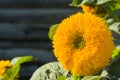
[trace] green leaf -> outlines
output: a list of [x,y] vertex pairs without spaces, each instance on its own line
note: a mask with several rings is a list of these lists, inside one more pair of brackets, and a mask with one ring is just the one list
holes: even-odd
[[58,26],[58,24],[54,24],[56,25],[51,26],[48,34],[50,40],[51,39],[52,41],[53,37],[53,36]]
[[[51,62],[49,63],[48,63],[42,66],[35,71],[32,76],[30,80],[56,80],[58,78],[60,80],[59,78],[62,76],[64,76],[67,77],[68,73],[69,72],[65,70],[59,62]],[[62,78],[63,78],[64,77],[62,77]]]
[[120,56],[120,45],[116,47],[113,52],[112,57],[113,58]]
[[111,79],[112,80],[118,80],[119,77],[120,79],[120,56],[116,57],[112,60],[112,61],[110,65],[109,65],[107,70],[108,74],[108,75]]
[[71,6],[80,7],[81,4],[85,2],[82,2],[85,0],[73,0],[71,4],[69,5]]
[[[113,11],[120,9],[120,0],[73,0],[71,4],[69,5],[72,6],[79,7],[84,4],[85,5],[92,7],[90,6],[96,6],[97,4],[98,10],[97,8],[96,15],[97,15],[101,17],[106,18],[111,12],[112,14],[112,10]],[[115,15],[114,14],[114,16],[115,16]]]
[[20,57],[15,64],[15,65],[19,65],[26,62],[33,61],[35,59],[31,56],[22,56],[24,57]]
[[65,76],[60,76],[60,77],[55,80],[66,80]]
[[112,11],[111,10],[107,17],[108,22],[109,20],[113,20],[112,21],[107,23],[111,24],[110,25],[114,23],[115,22],[120,22],[120,7],[119,9]]
[[114,4],[113,2],[108,3],[112,6],[110,6],[113,12],[114,9],[115,10],[120,9],[120,0],[115,0],[117,1],[114,0]]
[[81,76],[75,75],[71,75],[71,79],[69,80],[81,80]]
[[20,64],[34,60],[33,59],[33,57],[31,56],[25,56],[21,57],[17,57],[16,59],[12,59],[17,61],[13,64],[13,67],[9,68],[6,72],[5,76],[3,80],[16,80],[16,76],[17,76],[20,70]]
[[80,5],[85,4],[90,4],[99,5],[104,4],[111,1],[116,1],[114,0],[73,0],[71,4],[70,3],[71,6],[80,7]]

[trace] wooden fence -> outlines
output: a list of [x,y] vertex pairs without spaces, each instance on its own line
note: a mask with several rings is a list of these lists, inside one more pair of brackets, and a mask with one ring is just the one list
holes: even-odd
[[54,24],[61,22],[61,20],[68,16],[69,15],[74,13],[78,11],[80,11],[80,9],[76,9],[72,7],[68,6],[68,4],[73,0],[0,0],[0,59],[11,59],[15,57],[20,56],[31,55],[38,59],[38,61],[31,63],[27,63],[22,65],[20,73],[21,77],[21,79],[19,80],[29,80],[30,77],[35,70],[40,66],[48,62],[54,61],[56,60],[53,55],[52,50],[52,46],[51,42],[48,38],[48,35],[49,27]]

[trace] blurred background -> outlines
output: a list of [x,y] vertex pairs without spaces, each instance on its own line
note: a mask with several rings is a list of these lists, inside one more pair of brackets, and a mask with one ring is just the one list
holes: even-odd
[[10,60],[15,57],[29,55],[31,55],[38,59],[37,61],[23,64],[22,65],[20,72],[20,76],[21,76],[20,80],[29,80],[29,79],[35,70],[42,65],[49,62],[54,61],[56,60],[53,55],[51,42],[48,38],[48,32],[51,25],[58,23],[60,23],[62,19],[66,18],[69,15],[81,10],[76,8],[68,6],[72,1],[73,0],[0,0],[0,59],[10,59]]

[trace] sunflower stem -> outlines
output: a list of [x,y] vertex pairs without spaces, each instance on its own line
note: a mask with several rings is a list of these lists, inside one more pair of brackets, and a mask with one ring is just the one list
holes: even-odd
[[71,80],[81,80],[82,79],[81,76],[76,75],[72,75],[71,78]]

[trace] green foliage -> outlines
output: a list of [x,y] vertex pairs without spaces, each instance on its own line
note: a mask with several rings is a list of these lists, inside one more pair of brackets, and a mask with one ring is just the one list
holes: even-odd
[[113,11],[108,15],[106,19],[110,29],[118,33],[119,32],[120,34],[120,8],[118,9]]
[[60,76],[60,77],[55,80],[66,80],[65,76]]
[[71,4],[70,3],[71,6],[80,7],[80,5],[85,4],[90,4],[99,5],[104,4],[111,1],[116,1],[114,0],[73,0]]
[[76,75],[72,75],[70,80],[81,80],[81,77]]
[[19,65],[26,62],[33,61],[35,59],[31,56],[24,56],[18,59],[20,60],[17,61],[15,65]]
[[12,61],[15,62],[12,67],[7,70],[5,75],[4,79],[1,80],[17,80],[16,77],[17,77],[20,70],[20,64],[34,60],[33,59],[33,57],[31,56],[25,56],[21,57],[17,57],[16,59],[12,59],[16,61]]
[[120,0],[115,0],[117,1],[113,0],[115,2],[111,2],[108,4],[112,6],[110,6],[112,10],[115,10],[120,9]]
[[107,72],[108,70],[108,75],[111,79],[112,80],[118,80],[120,77],[120,56],[119,56],[115,58],[114,59],[108,68],[108,69]]
[[120,22],[115,22],[109,26],[109,29],[114,31],[119,34],[120,34]]
[[53,39],[53,35],[54,35],[56,28],[57,30],[58,24],[54,24],[56,25],[52,25],[50,28],[48,35],[49,39],[53,40],[51,39]]
[[69,5],[72,6],[79,7],[84,4],[88,6],[96,6],[97,4],[98,8],[98,9],[96,13],[98,13],[96,14],[104,18],[108,17],[110,14],[116,10],[120,9],[120,0],[73,0],[71,4]]
[[48,63],[42,66],[35,71],[32,76],[30,80],[57,80],[55,79],[60,80],[64,80],[65,78],[66,76],[67,78],[68,72],[69,71],[67,71],[63,68],[59,62],[50,62],[52,63]]
[[120,55],[120,45],[116,47],[113,52],[112,57],[112,58],[119,57]]

